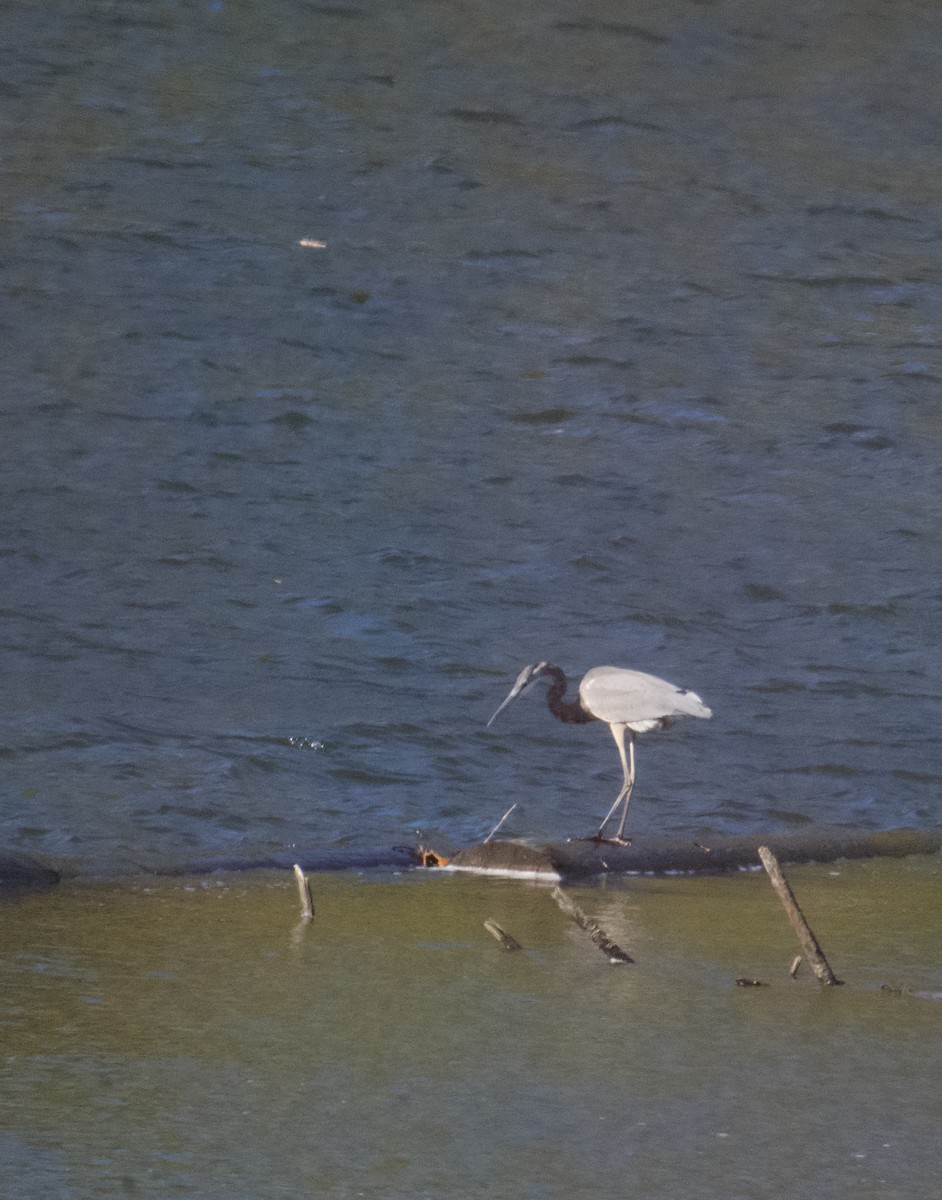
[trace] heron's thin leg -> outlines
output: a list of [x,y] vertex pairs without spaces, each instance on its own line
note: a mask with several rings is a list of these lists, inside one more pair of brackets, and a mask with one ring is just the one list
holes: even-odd
[[634,785],[635,775],[634,733],[629,730],[629,748],[630,770],[630,779],[625,796],[621,820],[618,831],[616,835],[616,840],[622,839],[626,822],[628,807]]
[[616,798],[606,816],[600,826],[596,837],[601,837],[603,830],[615,812],[622,800],[625,792],[624,786],[619,792]]
[[622,724],[612,723],[610,728],[617,747],[623,767],[624,777],[624,783],[609,811],[599,828],[597,836],[601,837],[604,828],[615,812],[620,803],[624,800],[625,809],[617,837],[621,838],[623,832],[627,810],[627,806],[634,784],[635,773],[634,768],[634,734],[629,731],[630,767],[625,751],[625,735],[627,727]]

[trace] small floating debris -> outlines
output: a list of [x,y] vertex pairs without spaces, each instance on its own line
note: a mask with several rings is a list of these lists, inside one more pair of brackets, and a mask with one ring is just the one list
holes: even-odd
[[942,1001],[942,991],[934,990],[918,990],[908,987],[885,984],[881,986],[880,991],[889,994],[900,996],[904,996],[937,1001]]

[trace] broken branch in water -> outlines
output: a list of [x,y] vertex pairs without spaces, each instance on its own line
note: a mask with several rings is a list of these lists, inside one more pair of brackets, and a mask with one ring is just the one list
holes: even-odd
[[804,958],[819,981],[830,986],[840,986],[843,982],[835,976],[814,934],[804,917],[798,904],[773,852],[767,846],[759,846],[758,853],[772,885],[784,907],[801,946]]
[[588,933],[593,943],[614,963],[634,963],[633,959],[609,938],[607,934],[576,905],[574,901],[557,886],[551,892],[552,897],[563,911],[573,919],[577,925]]
[[485,929],[498,940],[504,949],[510,951],[520,950],[522,947],[519,942],[499,926],[496,922],[491,919],[487,919],[484,923]]

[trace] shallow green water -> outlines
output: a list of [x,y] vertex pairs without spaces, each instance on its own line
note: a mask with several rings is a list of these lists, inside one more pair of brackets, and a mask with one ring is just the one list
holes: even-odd
[[[281,1196],[764,1197],[926,1197],[937,1183],[938,1058],[942,1004],[879,991],[882,983],[929,989],[942,987],[942,943],[938,933],[942,872],[935,858],[791,869],[789,877],[845,988],[823,990],[807,976],[787,977],[794,939],[776,899],[761,874],[715,879],[638,879],[570,892],[637,959],[634,966],[611,966],[540,888],[504,881],[431,875],[366,880],[352,875],[314,877],[317,919],[298,927],[293,881],[275,875],[64,888],[0,908],[2,1087],[0,1157],[19,1197],[164,1196],[276,1198]],[[506,926],[526,947],[522,953],[503,952],[481,926],[489,916]],[[769,988],[737,989],[738,976],[763,978]]]

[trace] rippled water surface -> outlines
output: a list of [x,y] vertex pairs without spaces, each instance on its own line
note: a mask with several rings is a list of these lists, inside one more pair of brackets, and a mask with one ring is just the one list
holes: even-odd
[[483,725],[523,663],[549,657],[575,674],[608,661],[653,672],[700,691],[716,715],[642,744],[633,819],[636,830],[754,830],[821,822],[865,829],[936,823],[940,788],[940,324],[937,94],[942,15],[933,5],[817,5],[421,4],[21,2],[9,6],[4,76],[2,441],[2,844],[22,850],[114,856],[310,841],[369,845],[426,839],[447,848],[481,836],[514,799],[510,832],[553,837],[589,829],[613,797],[620,770],[606,729],[555,724],[540,703],[519,704],[486,733]]

